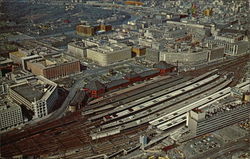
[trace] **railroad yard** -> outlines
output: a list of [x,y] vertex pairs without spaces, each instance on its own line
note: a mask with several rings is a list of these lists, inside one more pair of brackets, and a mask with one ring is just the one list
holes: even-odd
[[250,0],[183,1],[147,0],[134,1],[126,0],[111,1],[83,0],[22,0],[0,1],[0,139],[0,159],[24,159],[28,158],[37,159],[216,159],[246,159],[250,157],[250,115],[250,36],[249,27],[250,21],[248,13]]
[[[244,75],[243,67],[249,59],[249,55],[245,55],[234,60],[225,61],[221,64],[217,64],[193,71],[156,77],[143,83],[139,84],[107,94],[100,98],[89,102],[87,106],[78,111],[53,121],[42,123],[34,127],[27,127],[21,130],[17,129],[3,134],[1,143],[2,156],[7,157],[13,156],[21,154],[28,155],[40,155],[46,158],[86,158],[92,156],[96,156],[102,158],[110,158],[129,153],[140,147],[139,138],[142,135],[153,137],[156,135],[156,131],[164,133],[168,131],[186,120],[184,113],[196,107],[193,103],[215,94],[222,89],[221,96],[215,97],[215,99],[227,94],[226,89],[229,86],[235,86]],[[245,87],[249,82],[238,86],[241,88]],[[169,122],[170,119],[176,121],[174,124]]]

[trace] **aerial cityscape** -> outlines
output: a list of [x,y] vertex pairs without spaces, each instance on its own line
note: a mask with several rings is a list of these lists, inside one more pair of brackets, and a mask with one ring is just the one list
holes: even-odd
[[7,159],[250,159],[250,0],[244,0],[9,0],[0,0],[0,159]]

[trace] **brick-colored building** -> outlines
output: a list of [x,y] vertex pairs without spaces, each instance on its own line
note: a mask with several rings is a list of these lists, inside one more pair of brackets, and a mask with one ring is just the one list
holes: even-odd
[[132,57],[138,56],[142,56],[146,54],[146,48],[145,47],[141,47],[137,46],[139,47],[133,47],[131,51],[132,53]]
[[76,28],[77,34],[82,35],[92,36],[93,35],[97,32],[96,31],[100,30],[100,26],[95,26],[83,25],[80,25],[76,26]]
[[80,61],[78,60],[71,60],[67,59],[60,55],[60,56],[55,57],[51,56],[47,57],[41,57],[41,58],[29,61],[27,61],[27,67],[33,74],[37,75],[41,75],[49,79],[53,79],[66,76],[72,74],[80,72]]
[[77,34],[82,35],[88,36],[92,36],[96,34],[96,32],[101,30],[106,31],[110,31],[112,30],[112,26],[110,25],[106,25],[103,24],[99,25],[92,25],[94,26],[86,25],[78,25],[76,26],[76,30]]
[[155,68],[160,71],[161,76],[162,75],[166,74],[170,72],[176,71],[177,69],[177,67],[173,65],[169,64],[164,61],[160,61],[159,63],[155,64],[154,63],[154,68]]
[[97,98],[101,95],[105,93],[105,85],[100,82],[97,80],[96,81],[92,81],[85,86],[84,90],[89,93],[90,97],[95,98]]
[[113,30],[112,29],[112,25],[107,25],[101,24],[100,26],[100,30],[109,31]]
[[123,77],[126,79],[130,81],[131,82],[136,82],[141,80],[141,79],[140,75],[133,71],[132,71],[128,73]]

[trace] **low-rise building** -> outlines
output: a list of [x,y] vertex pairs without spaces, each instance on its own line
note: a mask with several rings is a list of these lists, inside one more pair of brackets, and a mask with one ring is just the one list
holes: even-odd
[[194,48],[193,48],[190,46],[186,46],[180,47],[176,45],[175,48],[171,48],[165,49],[166,50],[160,52],[160,61],[166,61],[167,63],[174,64],[180,63],[181,64],[198,64],[202,63],[207,62],[208,56],[208,51],[198,47]]
[[23,105],[29,110],[34,112],[34,118],[40,118],[47,115],[51,112],[54,105],[58,97],[58,93],[57,84],[41,76],[37,76],[37,77],[32,79],[28,79],[26,80],[28,81],[13,85],[9,87],[9,95],[12,99],[18,103]]
[[158,70],[161,75],[163,75],[167,73],[174,72],[172,71],[177,71],[177,67],[173,65],[169,64],[164,61],[160,61],[160,62],[153,65],[154,68]]
[[132,53],[132,57],[138,56],[142,56],[146,54],[146,48],[144,47],[137,46],[133,46],[132,51],[131,49]]
[[242,121],[249,119],[250,109],[250,103],[241,103],[243,104],[237,103],[231,103],[221,107],[215,108],[208,110],[202,110],[196,109],[189,111],[187,117],[188,115],[187,123],[188,127],[191,131],[194,136],[198,136],[206,134],[222,128],[236,123]]
[[6,73],[12,71],[13,66],[12,68],[13,61],[10,59],[2,57],[0,57],[0,77],[1,79],[4,75],[5,76]]
[[27,69],[36,75],[41,75],[49,79],[54,79],[72,74],[78,73],[81,71],[80,68],[80,61],[78,60],[71,59],[66,57],[61,54],[55,54],[57,55],[47,56],[41,56],[38,58],[32,59],[27,61]]
[[217,35],[216,36],[205,39],[205,43],[212,44],[214,44],[219,45],[224,47],[225,49],[224,53],[228,55],[236,56],[239,55],[247,53],[250,47],[249,41],[244,40],[244,36],[243,35],[228,33],[227,34]]
[[105,85],[97,80],[93,81],[92,81],[87,84],[84,89],[86,93],[87,92],[88,93],[90,97],[95,98],[99,97],[99,96],[104,94],[105,92]]
[[16,126],[23,123],[23,119],[22,110],[20,106],[15,103],[11,102],[12,103],[3,102],[3,99],[1,99],[0,114],[0,129],[3,130],[12,127]]
[[110,31],[112,30],[112,26],[110,25],[100,24],[102,25],[77,25],[76,27],[76,31],[78,35],[88,36],[92,36],[96,34],[97,34],[98,31],[102,31],[107,32],[105,31]]
[[13,52],[9,53],[9,56],[11,60],[13,60],[14,63],[18,64],[22,64],[22,58],[27,56],[27,54],[26,54],[21,51],[15,51],[17,52]]
[[76,41],[78,42],[72,42],[68,44],[68,50],[69,54],[73,56],[78,58],[82,58],[87,57],[87,49],[90,48],[96,47],[96,45],[93,45],[89,46],[85,44],[85,43],[81,41]]
[[118,44],[109,44],[100,46],[97,48],[93,48],[87,49],[87,58],[88,58],[96,62],[100,65],[102,66],[106,66],[115,62],[116,62],[131,58],[131,47],[128,47],[127,45],[120,43],[116,43]]
[[224,56],[224,52],[225,48],[223,46],[219,46],[215,45],[216,46],[211,46],[208,51],[208,61],[211,61],[223,58]]

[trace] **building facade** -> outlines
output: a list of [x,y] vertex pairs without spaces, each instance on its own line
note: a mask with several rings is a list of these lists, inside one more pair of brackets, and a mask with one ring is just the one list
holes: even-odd
[[80,42],[76,43],[72,42],[73,43],[69,43],[68,46],[68,50],[69,54],[75,57],[82,58],[86,57],[87,55],[87,49],[85,47],[84,43]]
[[249,119],[250,109],[250,103],[246,103],[246,104],[235,106],[226,106],[222,108],[219,108],[210,112],[205,112],[198,110],[192,110],[186,115],[188,116],[187,121],[188,128],[190,129],[193,135],[198,136],[206,134],[233,124]]
[[78,35],[88,36],[92,36],[96,34],[97,34],[98,31],[102,31],[107,32],[105,31],[110,31],[112,30],[112,26],[110,25],[106,25],[103,24],[99,25],[77,25],[76,27],[76,31]]
[[9,93],[10,97],[18,103],[23,105],[29,110],[33,111],[34,113],[34,118],[40,118],[47,115],[51,112],[53,107],[55,103],[58,98],[58,95],[57,84],[41,76],[39,76],[36,78],[27,80],[27,82],[20,83],[9,87]]
[[68,44],[68,53],[73,56],[79,58],[83,58],[87,57],[87,49],[90,48],[96,47],[96,45],[88,45],[81,41],[77,41],[79,42],[73,42]]
[[77,26],[76,27],[76,31],[78,35],[80,35],[91,36],[95,34],[97,30],[98,31],[99,30],[99,26],[95,26],[83,25],[79,25]]
[[115,62],[116,62],[131,58],[131,47],[129,47],[124,44],[112,44],[108,46],[101,46],[97,48],[95,48],[87,49],[87,58],[88,58],[96,62],[100,65],[102,66],[106,66]]
[[78,73],[81,71],[81,65],[79,60],[70,60],[64,58],[64,57],[58,56],[60,57],[55,57],[49,58],[45,57],[41,57],[38,59],[31,60],[27,61],[27,69],[36,75],[40,75],[49,79],[54,79],[67,76],[68,75]]
[[9,128],[15,126],[16,126],[23,123],[23,118],[22,111],[20,106],[14,103],[12,103],[11,106],[7,105],[9,106],[3,105],[5,106],[0,106],[0,129],[3,130],[7,128]]
[[216,47],[211,47],[213,48],[209,49],[208,56],[208,61],[211,61],[223,58],[224,56],[224,47],[222,46],[218,46]]
[[230,55],[235,56],[247,53],[250,47],[249,41],[245,40],[246,38],[245,39],[244,35],[240,34],[224,33],[226,34],[216,35],[214,37],[205,39],[205,43],[211,44],[215,44],[224,47],[225,51],[224,53]]
[[164,51],[160,52],[160,56],[159,60],[162,61],[166,61],[167,63],[174,64],[178,63],[189,64],[197,64],[205,62],[207,62],[208,56],[208,50],[201,51],[195,52],[168,52]]

